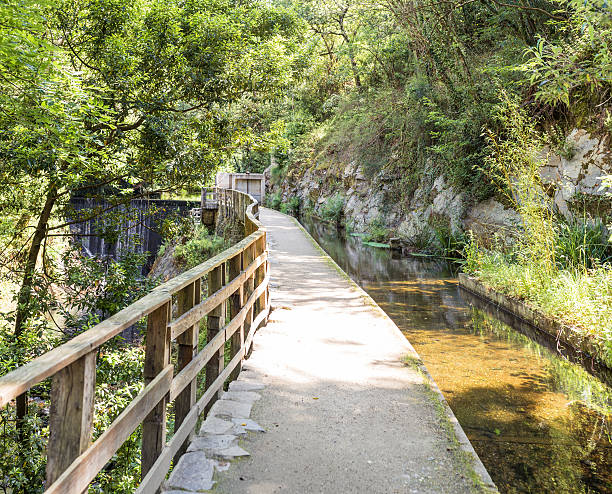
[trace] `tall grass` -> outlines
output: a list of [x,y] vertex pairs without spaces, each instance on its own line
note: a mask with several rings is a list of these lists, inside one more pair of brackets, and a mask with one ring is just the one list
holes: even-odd
[[488,144],[489,154],[485,160],[485,169],[507,201],[520,214],[522,225],[522,234],[516,237],[521,246],[519,251],[526,257],[525,261],[529,262],[538,267],[536,275],[551,276],[555,269],[555,228],[553,214],[553,205],[541,182],[539,171],[545,160],[541,153],[544,143],[536,128],[536,122],[527,115],[520,107],[518,101],[505,97],[504,101],[496,109],[495,115],[499,131],[487,129],[485,133]]
[[606,354],[601,356],[612,367],[612,249],[605,226],[600,222],[587,220],[569,222],[555,218],[552,202],[540,182],[539,171],[542,161],[541,152],[543,141],[536,131],[534,123],[515,102],[507,100],[498,109],[499,131],[487,130],[490,153],[486,161],[492,177],[508,202],[519,212],[522,221],[511,246],[500,246],[495,250],[484,249],[472,238],[466,247],[464,269],[477,277],[488,286],[513,297],[524,300],[547,315],[573,325],[584,334],[597,336],[603,340]]

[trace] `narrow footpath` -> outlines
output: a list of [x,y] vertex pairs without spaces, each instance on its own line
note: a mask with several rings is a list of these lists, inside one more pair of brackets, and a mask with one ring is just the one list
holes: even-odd
[[254,401],[250,417],[266,431],[252,432],[240,439],[240,446],[251,455],[232,461],[227,470],[216,474],[214,492],[229,494],[308,493],[462,493],[492,491],[491,481],[428,374],[419,368],[417,354],[395,325],[360,288],[355,285],[319,248],[293,218],[262,207],[260,219],[267,229],[271,254],[273,311],[268,325],[255,334],[252,356],[246,362],[240,379],[257,384],[253,389],[262,397]]

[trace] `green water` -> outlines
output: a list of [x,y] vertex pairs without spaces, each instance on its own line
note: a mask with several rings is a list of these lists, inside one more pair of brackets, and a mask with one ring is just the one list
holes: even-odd
[[483,303],[461,290],[446,264],[411,258],[394,259],[391,251],[363,246],[358,238],[339,239],[335,231],[324,225],[304,220],[304,225],[319,243],[350,276],[373,297],[402,330],[422,358],[497,486],[502,493],[612,493],[612,389],[578,365],[567,360],[565,350],[544,339],[530,328],[526,328],[506,316],[505,323]]

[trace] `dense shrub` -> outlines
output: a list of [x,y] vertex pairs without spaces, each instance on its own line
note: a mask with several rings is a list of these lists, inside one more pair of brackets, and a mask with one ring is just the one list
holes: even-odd
[[229,247],[228,242],[222,237],[210,233],[205,226],[199,225],[194,230],[192,236],[183,243],[176,246],[174,253],[174,258],[180,265],[186,269],[192,268],[205,261],[211,257]]

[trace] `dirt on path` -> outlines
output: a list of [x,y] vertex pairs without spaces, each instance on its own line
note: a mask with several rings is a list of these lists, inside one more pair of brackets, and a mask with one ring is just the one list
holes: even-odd
[[260,219],[268,231],[272,276],[271,287],[273,311],[268,325],[257,332],[251,358],[246,361],[243,376],[266,385],[259,400],[254,403],[251,416],[267,432],[250,434],[240,441],[240,446],[250,453],[249,458],[233,461],[227,471],[216,474],[214,492],[238,494],[305,493],[465,493],[493,490],[490,479],[426,371],[419,367],[418,355],[395,325],[362,290],[346,277],[292,218],[262,207]]

